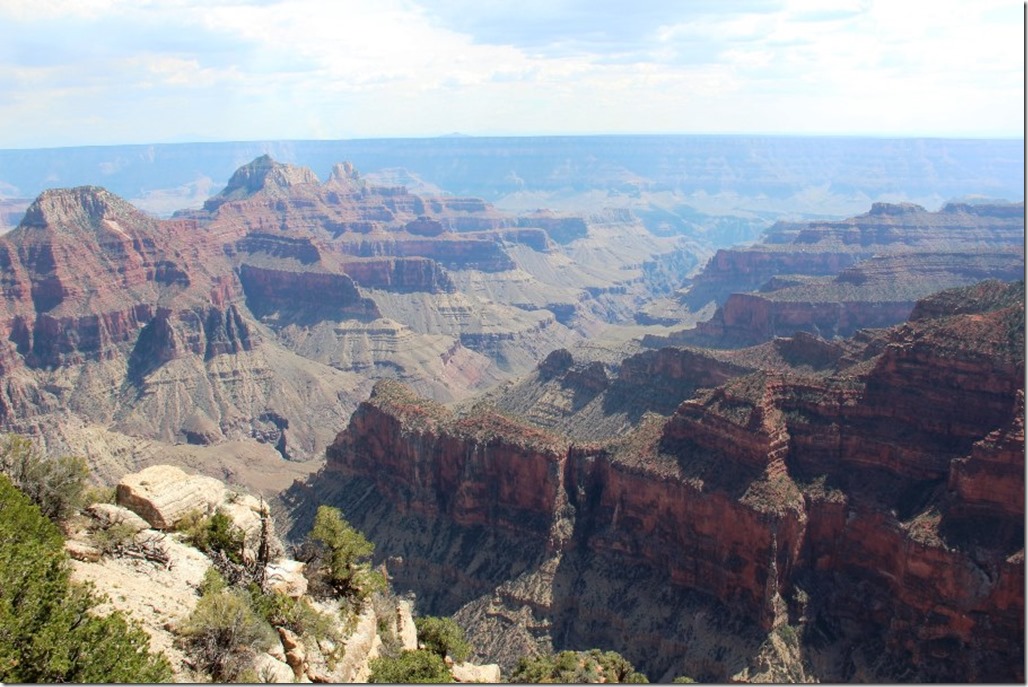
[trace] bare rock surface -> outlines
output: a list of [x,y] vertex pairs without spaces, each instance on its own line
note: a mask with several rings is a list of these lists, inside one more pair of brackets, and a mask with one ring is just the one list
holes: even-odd
[[396,616],[396,634],[402,646],[403,650],[416,650],[418,647],[416,627],[413,618],[413,603],[409,600],[405,599],[401,599],[397,601]]
[[370,661],[379,656],[382,643],[377,631],[377,617],[373,608],[367,606],[358,617],[353,631],[347,640],[344,653],[333,672],[333,679],[339,682],[366,682],[370,672]]
[[98,526],[105,529],[115,525],[119,525],[128,528],[134,534],[150,528],[150,524],[130,509],[119,505],[107,503],[96,503],[86,507],[86,513],[96,521]]
[[293,669],[286,663],[274,657],[267,653],[257,655],[254,665],[255,671],[261,682],[270,683],[293,683],[296,681]]
[[463,663],[456,663],[451,666],[451,671],[456,682],[463,683],[497,683],[501,682],[501,672],[498,664],[487,664],[479,665],[465,662]]
[[190,476],[180,468],[168,465],[157,465],[123,477],[117,487],[117,499],[119,504],[134,511],[157,529],[168,530],[179,520],[191,512],[197,511],[204,514],[211,514],[225,499],[225,487],[223,483],[213,478],[197,475]]
[[266,569],[266,583],[273,590],[293,598],[298,598],[307,593],[308,582],[303,573],[304,563],[290,559],[284,559],[268,565]]
[[100,550],[95,547],[81,541],[69,540],[65,542],[65,549],[68,554],[73,560],[85,562],[99,562],[101,555]]

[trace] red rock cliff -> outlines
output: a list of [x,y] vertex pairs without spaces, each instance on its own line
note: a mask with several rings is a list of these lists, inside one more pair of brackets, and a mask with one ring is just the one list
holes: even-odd
[[[585,549],[632,566],[662,571],[674,585],[703,592],[768,630],[786,623],[824,627],[834,642],[879,642],[886,661],[877,676],[901,665],[926,679],[986,680],[1023,678],[1023,622],[1023,287],[992,283],[959,292],[978,306],[953,316],[926,317],[849,346],[867,346],[867,355],[842,356],[835,372],[814,374],[759,372],[734,378],[681,404],[671,418],[650,417],[632,432],[603,445],[572,446],[509,419],[475,413],[463,420],[392,385],[380,385],[329,450],[329,469],[372,478],[381,490],[403,507],[464,523],[494,526],[549,542],[554,550]],[[553,355],[546,369],[562,367]]]

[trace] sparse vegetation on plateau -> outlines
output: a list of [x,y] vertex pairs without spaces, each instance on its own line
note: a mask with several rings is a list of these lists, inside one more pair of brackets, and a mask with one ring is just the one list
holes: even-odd
[[249,594],[244,590],[237,588],[218,588],[215,582],[200,599],[194,611],[180,629],[185,647],[201,669],[210,674],[215,681],[235,681],[245,677],[245,673],[252,667],[256,654],[271,647],[276,640],[276,636],[270,624],[253,609]]
[[245,535],[243,531],[234,525],[232,520],[225,512],[219,511],[210,516],[205,516],[195,513],[191,513],[178,524],[179,529],[184,532],[188,541],[198,549],[206,553],[223,553],[233,564],[241,564],[243,560],[243,554]]
[[293,598],[276,591],[262,591],[256,584],[250,583],[247,588],[253,609],[273,627],[283,627],[301,636],[306,636],[318,641],[328,639],[336,643],[340,641],[332,618],[317,610],[304,598]]

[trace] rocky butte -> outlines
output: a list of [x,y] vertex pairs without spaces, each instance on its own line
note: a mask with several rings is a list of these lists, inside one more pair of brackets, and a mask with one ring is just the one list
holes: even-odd
[[[484,653],[508,666],[523,652],[594,646],[614,647],[655,680],[686,674],[701,679],[1001,681],[1023,680],[1024,648],[1024,284],[992,281],[921,299],[905,323],[831,343],[804,334],[730,352],[702,354],[667,347],[661,360],[622,362],[619,371],[635,385],[643,374],[696,388],[669,413],[649,412],[629,432],[581,441],[507,413],[500,394],[455,413],[392,382],[380,381],[330,447],[324,473],[286,494],[300,517],[320,500],[338,504],[375,540],[397,586],[414,590],[425,607],[460,618]],[[570,354],[552,354],[520,391],[508,388],[515,402],[562,386],[616,404],[617,374],[603,384]],[[572,404],[542,416],[575,415]]]
[[947,204],[935,213],[910,203],[874,203],[868,213],[839,222],[777,223],[766,232],[762,242],[749,247],[720,249],[679,297],[693,308],[712,300],[720,306],[712,319],[693,331],[683,333],[679,339],[706,345],[746,345],[803,330],[827,338],[850,335],[862,328],[887,326],[903,321],[919,299],[938,291],[987,279],[1016,280],[1024,271],[1024,203]]

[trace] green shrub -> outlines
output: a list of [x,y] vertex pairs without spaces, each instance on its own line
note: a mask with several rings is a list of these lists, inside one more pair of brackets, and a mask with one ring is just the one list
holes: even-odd
[[427,649],[443,657],[449,655],[452,660],[458,663],[465,661],[471,655],[471,648],[465,640],[464,631],[457,623],[450,618],[430,617],[420,617],[415,619],[415,624],[419,641],[423,643]]
[[0,476],[0,682],[152,682],[169,680],[172,674],[169,663],[162,655],[150,653],[148,635],[118,612],[101,617],[94,610],[99,601],[86,586],[71,584],[68,561],[63,549],[63,539],[57,528],[26,495],[20,493],[6,476]]
[[0,438],[0,472],[8,476],[14,486],[39,507],[43,515],[55,521],[63,521],[82,505],[83,496],[89,471],[85,460],[79,457],[66,456],[48,459],[29,439],[15,435],[7,435]]
[[520,659],[510,678],[510,682],[526,683],[648,683],[646,676],[634,670],[632,664],[615,651],[602,652],[596,648],[586,652],[563,651],[555,655],[547,655]]
[[316,641],[328,639],[339,644],[340,639],[335,631],[333,619],[316,609],[305,599],[295,599],[279,592],[264,592],[255,584],[251,583],[248,587],[253,609],[272,626],[286,628],[298,635],[312,638]]
[[222,552],[234,564],[242,564],[245,538],[245,533],[239,528],[235,526],[231,518],[225,512],[219,511],[209,517],[194,513],[190,513],[177,523],[177,529],[183,532],[191,545],[206,553]]
[[234,681],[239,679],[247,668],[251,668],[256,654],[271,647],[277,637],[270,625],[252,609],[250,595],[242,589],[224,589],[203,596],[190,616],[180,629],[186,649],[196,662],[198,667],[211,675],[215,681]]
[[397,658],[383,657],[377,658],[371,661],[370,666],[371,671],[368,679],[369,683],[389,683],[393,684],[404,683],[448,683],[453,682],[453,676],[441,656],[428,650],[404,651]]
[[82,506],[86,506],[99,503],[116,504],[116,487],[112,486],[89,486],[84,489],[81,501]]
[[226,589],[227,585],[223,577],[215,567],[211,566],[206,571],[198,589],[201,596],[208,596],[217,594]]
[[97,528],[90,533],[90,538],[95,547],[104,555],[115,555],[124,551],[133,541],[135,537],[135,529],[129,524],[122,522],[116,522],[105,528]]
[[315,579],[320,573],[335,593],[356,604],[360,604],[374,592],[385,589],[385,577],[370,568],[370,559],[375,546],[344,519],[338,509],[322,505],[318,509],[309,538],[320,547],[322,554],[314,563]]

